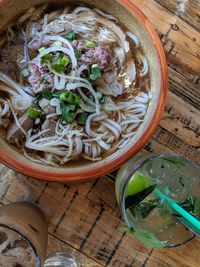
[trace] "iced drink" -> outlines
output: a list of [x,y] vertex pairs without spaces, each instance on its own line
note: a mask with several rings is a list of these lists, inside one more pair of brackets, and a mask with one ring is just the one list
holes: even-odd
[[47,227],[47,223],[40,209],[36,205],[26,202],[21,202],[8,205],[0,208],[0,267],[41,267],[44,261],[47,247],[47,238],[48,234]]

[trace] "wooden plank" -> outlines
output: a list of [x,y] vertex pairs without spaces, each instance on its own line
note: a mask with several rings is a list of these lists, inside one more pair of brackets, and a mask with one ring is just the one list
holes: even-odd
[[193,147],[199,148],[200,146],[200,111],[196,109],[179,98],[175,95],[173,93],[169,92],[167,106],[166,104],[165,112],[161,121],[159,125],[180,139],[184,142]]
[[148,18],[154,27],[158,32],[161,38],[164,45],[165,50],[168,55],[168,59],[173,66],[178,66],[186,72],[195,76],[195,78],[198,78],[200,73],[200,57],[199,53],[200,49],[200,33],[186,23],[182,20],[175,14],[169,12],[161,5],[152,0],[144,0],[142,1],[138,0],[132,1],[141,9]]
[[[166,11],[166,9],[152,0],[132,0],[133,3],[137,5],[139,9],[141,9],[150,21],[155,29],[160,33],[164,34],[162,35],[167,35],[171,28],[171,24],[175,24],[177,20],[177,19],[176,15],[170,14],[170,13]],[[162,13],[162,17],[161,15]]]
[[0,181],[1,185],[0,190],[0,199],[4,204],[17,201],[24,201],[28,199],[30,201],[36,201],[45,188],[46,182],[42,182],[29,178],[26,177],[20,174],[15,172],[12,170],[1,164],[0,165]]
[[171,0],[154,0],[161,5],[167,10],[169,10],[172,14],[176,14],[178,16],[183,20],[189,25],[195,29],[195,30],[200,32],[200,4],[199,0],[186,1],[182,0],[183,1]]
[[[174,70],[173,68],[169,68],[169,86],[170,90],[174,93],[179,97],[183,99],[185,103],[189,103],[191,106],[192,107],[196,107],[194,108],[200,109],[200,91],[198,85],[193,83],[191,80],[189,82],[187,77],[186,79],[186,73],[181,72],[183,73],[181,74],[178,72],[181,70]],[[189,79],[195,80],[195,74],[193,77],[192,75]]]
[[175,136],[168,131],[167,131],[160,126],[156,129],[154,136],[152,138],[158,141],[161,144],[165,146],[171,150],[175,153],[184,157],[191,160],[198,165],[200,165],[200,151],[186,144],[180,139]]
[[144,267],[159,267],[157,266],[167,267],[171,266],[176,267],[180,267],[178,266],[185,267],[199,267],[200,258],[199,249],[199,244],[200,244],[198,239],[193,239],[193,240],[182,246],[176,248],[170,249],[158,250],[154,250],[149,258],[147,263]]

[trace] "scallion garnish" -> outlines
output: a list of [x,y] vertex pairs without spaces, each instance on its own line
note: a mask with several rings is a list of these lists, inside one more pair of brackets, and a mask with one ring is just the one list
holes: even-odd
[[82,54],[81,50],[77,49],[73,50],[75,51],[75,56],[78,60],[80,58]]
[[96,45],[96,43],[92,41],[88,41],[85,43],[85,47],[90,48],[94,48]]
[[63,101],[65,101],[69,103],[70,104],[75,104],[75,95],[73,93],[69,92],[64,92],[66,93],[62,93],[60,96],[60,100]]
[[36,119],[40,117],[42,113],[42,111],[38,109],[33,107],[29,107],[29,110],[28,108],[26,115],[27,113],[27,116],[33,119]]
[[64,55],[60,55],[56,58],[53,58],[52,61],[51,65],[52,69],[59,73],[64,71],[65,67],[69,64],[70,61],[68,57]]
[[87,113],[84,112],[82,113],[78,116],[78,124],[83,124],[81,125],[86,124],[87,118],[87,116],[88,118]]
[[51,100],[52,98],[52,91],[51,93],[48,89],[44,89],[42,92],[42,97],[46,99]]
[[53,98],[60,98],[60,95],[64,92],[62,91],[56,91],[58,92],[53,92],[52,95]]
[[69,92],[64,92],[60,94],[60,100],[63,101],[70,103],[68,104],[79,105],[81,100],[81,99],[79,95],[73,93],[68,91]]

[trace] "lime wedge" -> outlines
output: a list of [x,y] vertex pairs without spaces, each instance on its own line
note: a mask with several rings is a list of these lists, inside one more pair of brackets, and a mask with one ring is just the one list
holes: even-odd
[[125,195],[126,197],[132,195],[133,195],[143,190],[149,186],[149,182],[145,177],[140,174],[141,173],[136,172],[132,177],[129,182],[126,188],[126,192]]

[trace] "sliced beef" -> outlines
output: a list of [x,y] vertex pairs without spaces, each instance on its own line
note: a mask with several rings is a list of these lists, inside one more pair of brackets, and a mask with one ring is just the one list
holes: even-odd
[[122,84],[117,81],[117,71],[115,70],[108,72],[101,77],[96,80],[95,83],[96,86],[99,91],[106,95],[117,97],[117,96],[122,94],[123,90],[123,88]]
[[[24,134],[21,130],[17,125],[15,122],[8,128],[7,135],[7,137],[6,138],[9,143],[14,144],[17,142],[19,142],[23,139],[24,135]],[[27,131],[32,128],[33,124],[33,120],[30,118],[25,114],[19,119],[19,122],[21,126],[25,131],[25,132],[29,132]]]
[[10,119],[6,118],[0,118],[0,126],[5,127],[3,128],[8,128],[8,127],[10,124]]

